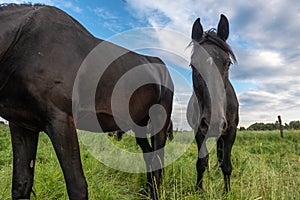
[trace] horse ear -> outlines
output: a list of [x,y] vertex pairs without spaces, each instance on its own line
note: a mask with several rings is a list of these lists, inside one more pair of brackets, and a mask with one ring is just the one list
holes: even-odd
[[203,33],[203,28],[200,22],[200,18],[197,18],[194,23],[192,29],[192,36],[191,34],[192,39],[198,42],[202,39]]
[[228,20],[225,15],[221,14],[220,20],[218,25],[217,34],[219,37],[225,41],[226,41],[229,35],[229,24]]

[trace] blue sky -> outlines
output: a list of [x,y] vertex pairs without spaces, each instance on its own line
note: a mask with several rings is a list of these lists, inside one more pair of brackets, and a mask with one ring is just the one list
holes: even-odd
[[[230,35],[228,41],[236,55],[239,63],[230,68],[230,77],[236,90],[240,104],[240,126],[247,126],[255,122],[273,122],[277,119],[277,115],[281,115],[284,122],[300,119],[300,44],[299,40],[300,30],[300,2],[295,0],[277,0],[263,1],[259,0],[245,1],[226,0],[222,1],[206,0],[201,1],[193,0],[180,0],[176,1],[158,0],[151,0],[147,1],[137,0],[92,0],[88,1],[70,0],[63,1],[55,0],[32,0],[31,3],[42,3],[59,7],[77,20],[94,35],[102,39],[107,39],[130,49],[162,58],[168,64],[176,86],[176,99],[173,116],[179,128],[187,129],[187,124],[179,121],[184,115],[184,107],[187,103],[191,90],[190,86],[191,72],[188,66],[188,59],[191,50],[185,47],[188,47],[192,23],[199,16],[205,30],[217,26],[221,12],[229,18],[230,26]],[[146,27],[151,29],[142,33],[136,38],[131,36],[140,31],[136,28],[142,28]],[[0,1],[0,3],[21,3],[25,1]],[[155,48],[136,48],[142,45]],[[166,29],[171,31],[161,31]]]

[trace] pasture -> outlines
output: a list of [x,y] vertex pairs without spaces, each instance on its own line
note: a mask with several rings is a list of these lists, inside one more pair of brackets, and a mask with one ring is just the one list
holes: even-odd
[[[300,131],[285,131],[285,138],[280,138],[278,131],[268,131],[264,132],[254,131],[243,131],[237,133],[237,137],[232,152],[232,159],[233,169],[231,181],[231,192],[227,194],[222,193],[224,184],[221,170],[217,168],[216,146],[210,151],[209,173],[205,172],[204,181],[204,192],[195,192],[196,174],[196,170],[195,166],[197,155],[197,147],[195,143],[190,146],[186,153],[171,165],[165,168],[164,173],[163,183],[160,189],[160,199],[166,200],[171,199],[298,199],[300,195],[299,184],[300,186]],[[109,168],[102,164],[90,155],[81,143],[81,157],[86,178],[88,183],[89,195],[89,199],[101,200],[110,199],[147,199],[146,188],[145,190],[146,178],[145,174],[132,174],[119,171]],[[35,181],[33,189],[35,193],[31,199],[68,199],[63,175],[51,143],[47,136],[43,133],[40,134],[35,171]],[[11,199],[12,159],[12,153],[9,130],[7,126],[0,125],[0,199],[3,200]],[[139,147],[135,144],[135,139],[128,135],[124,135],[123,140],[119,142],[109,138],[117,145],[130,151],[141,151]],[[105,133],[102,137],[108,137]]]

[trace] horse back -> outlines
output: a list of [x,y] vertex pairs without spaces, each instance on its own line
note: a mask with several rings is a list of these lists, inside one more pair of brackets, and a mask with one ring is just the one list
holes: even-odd
[[73,84],[79,67],[86,56],[101,40],[94,37],[74,19],[59,9],[49,6],[14,5],[0,7],[0,89],[0,113],[3,117],[12,122],[24,123],[30,126],[40,125],[42,120],[47,120],[45,116],[55,107],[67,113],[72,113],[71,104]]

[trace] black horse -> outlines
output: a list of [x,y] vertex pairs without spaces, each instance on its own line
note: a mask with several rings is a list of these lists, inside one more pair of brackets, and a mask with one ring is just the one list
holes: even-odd
[[189,102],[187,115],[189,123],[194,130],[198,149],[198,158],[196,166],[198,175],[197,180],[197,188],[203,190],[202,180],[204,171],[208,166],[208,152],[206,146],[206,140],[210,137],[217,137],[217,152],[218,160],[224,176],[226,192],[230,189],[230,176],[232,171],[231,156],[231,149],[236,137],[236,130],[239,119],[238,114],[238,101],[234,90],[229,80],[228,75],[229,67],[232,62],[236,62],[236,59],[230,47],[226,42],[229,34],[229,24],[227,18],[222,14],[219,22],[217,32],[214,29],[204,32],[199,18],[194,22],[192,30],[192,37],[193,51],[191,59],[191,63],[194,92]]
[[[161,182],[161,175],[163,164],[164,148],[171,116],[173,97],[173,84],[167,68],[159,58],[141,55],[94,37],[80,24],[70,16],[58,9],[50,6],[38,5],[22,5],[11,4],[0,6],[0,116],[9,121],[13,150],[13,166],[12,199],[28,199],[32,190],[34,175],[34,169],[39,132],[44,131],[50,138],[63,171],[68,193],[70,199],[88,199],[87,183],[82,168],[76,129],[84,129],[89,131],[104,132],[119,130],[127,131],[131,129],[135,132],[137,142],[143,151],[147,169],[147,176],[151,191],[151,199],[158,199],[157,188]],[[136,67],[140,70],[138,74],[128,77],[120,87],[117,94],[113,92],[116,85],[123,75],[133,72]],[[151,146],[146,138],[149,119],[155,128],[151,135]],[[83,96],[91,90],[90,85],[91,80],[97,83],[95,93],[90,96]],[[148,83],[135,88],[136,80],[147,79]],[[81,71],[83,76],[78,78],[78,74],[81,69],[82,63],[92,71]],[[96,61],[114,58],[106,67],[104,63]],[[157,105],[164,109],[163,112],[152,112]],[[84,99],[89,97],[95,103],[92,107]],[[98,124],[91,124],[89,120],[96,116]],[[96,77],[99,70],[104,70],[102,77]],[[97,53],[89,60],[85,59],[91,53]],[[97,49],[99,45],[106,48],[102,52]],[[130,113],[130,119],[125,117],[124,112]],[[118,99],[112,99],[113,94]],[[129,94],[131,99],[125,99]],[[116,56],[121,51],[122,55]],[[129,91],[134,87],[135,91]]]

